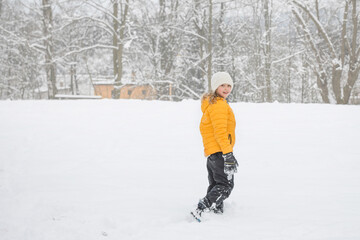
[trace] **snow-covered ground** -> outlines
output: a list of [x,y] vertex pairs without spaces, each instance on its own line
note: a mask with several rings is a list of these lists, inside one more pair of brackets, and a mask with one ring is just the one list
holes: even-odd
[[240,164],[235,180],[235,188],[230,198],[226,200],[224,215],[208,215],[203,223],[196,223],[189,218],[189,212],[205,193],[207,186],[207,177],[200,133],[198,128],[201,114],[199,101],[168,102],[124,100],[80,100],[76,101],[0,101],[0,240],[117,240],[162,239],[197,240],[201,239],[288,240],[360,240],[360,107],[354,106],[279,104],[257,104],[235,103],[231,104],[237,120],[235,155]]

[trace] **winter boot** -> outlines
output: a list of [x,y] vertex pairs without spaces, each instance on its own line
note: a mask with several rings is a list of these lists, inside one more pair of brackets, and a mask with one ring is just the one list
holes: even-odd
[[195,218],[198,222],[201,222],[202,214],[204,212],[208,212],[210,211],[210,207],[211,205],[209,200],[205,197],[202,199],[200,199],[200,200],[196,209],[196,210],[190,212],[190,213],[194,219]]
[[223,209],[224,205],[222,201],[220,204],[216,205],[215,206],[215,202],[211,208],[212,211],[216,214],[222,214],[224,210]]
[[201,213],[205,211],[209,211],[210,210],[210,206],[211,206],[210,202],[205,196],[202,200],[201,198],[199,202],[196,210],[199,215],[201,216]]

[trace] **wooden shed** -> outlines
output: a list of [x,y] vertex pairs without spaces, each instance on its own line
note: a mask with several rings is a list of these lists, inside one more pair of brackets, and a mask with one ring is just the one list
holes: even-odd
[[93,84],[94,88],[94,94],[97,96],[101,96],[103,98],[107,98],[111,99],[112,97],[112,92],[114,88],[114,84],[102,83],[95,83]]
[[156,99],[156,91],[152,86],[148,84],[144,85],[140,85],[128,84],[121,87],[120,92],[120,99],[144,99],[151,100]]
[[[122,99],[144,99],[151,100],[156,99],[156,91],[151,85],[147,84],[143,85],[128,84],[124,85],[120,88],[120,94],[119,98]],[[112,97],[112,93],[114,89],[114,84],[112,83],[95,83],[93,84],[94,88],[94,93],[96,96],[100,96],[103,98],[107,98],[111,99]]]

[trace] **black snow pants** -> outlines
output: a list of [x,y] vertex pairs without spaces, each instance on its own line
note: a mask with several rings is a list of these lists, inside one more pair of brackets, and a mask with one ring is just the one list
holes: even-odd
[[221,206],[224,200],[228,198],[234,186],[234,175],[231,180],[227,180],[227,176],[224,172],[224,160],[222,156],[222,152],[218,152],[211,155],[207,158],[207,165],[209,185],[207,192],[206,198],[210,201],[211,204],[216,203],[216,206]]

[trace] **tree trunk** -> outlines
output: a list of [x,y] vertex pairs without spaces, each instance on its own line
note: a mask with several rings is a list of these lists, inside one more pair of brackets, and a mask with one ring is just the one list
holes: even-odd
[[48,98],[50,99],[54,99],[57,92],[56,81],[56,71],[55,64],[53,61],[53,44],[52,33],[53,19],[52,14],[51,1],[49,0],[42,0],[43,18],[43,30],[44,38],[45,54],[45,67],[47,80],[48,92]]
[[259,8],[260,2],[258,1],[257,0],[256,5],[253,6],[253,23],[254,27],[253,36],[254,36],[253,45],[254,52],[253,53],[254,63],[252,67],[255,74],[255,81],[257,89],[259,89],[256,95],[256,99],[253,99],[256,101],[265,102],[265,90],[264,85],[265,87],[264,79],[262,76],[261,68],[262,64],[261,43],[261,19],[258,15],[257,13]]
[[70,68],[70,90],[73,96],[74,94],[75,96],[75,90],[74,85],[75,87],[74,80],[73,69],[73,65],[71,65]]
[[[212,67],[212,15],[213,5],[212,0],[209,0],[209,26],[208,43],[208,55],[209,53],[208,60],[208,69],[207,73],[208,79],[208,88],[210,91],[211,87]],[[214,90],[216,89],[211,89]]]
[[127,0],[123,5],[121,2],[120,8],[121,6],[120,12],[121,12],[119,20],[119,4],[118,0],[113,0],[113,18],[114,16],[113,23],[114,32],[113,39],[113,45],[115,49],[113,51],[113,63],[115,83],[115,87],[113,91],[113,98],[120,98],[120,89],[123,72],[123,52],[125,31],[125,27],[127,19],[129,4],[129,0]]
[[324,103],[330,103],[329,95],[329,91],[327,85],[327,79],[326,75],[323,72],[319,75],[317,75],[317,86],[318,86],[320,90],[320,94]]
[[[79,86],[78,88],[77,71],[77,65],[75,64],[71,64],[70,68],[71,80],[71,91],[72,95],[80,95]],[[76,61],[75,59],[74,63]]]
[[113,18],[114,16],[113,23],[113,31],[114,29],[113,38],[113,47],[114,45],[113,54],[113,70],[115,82],[117,81],[119,76],[118,69],[118,62],[119,62],[117,50],[116,48],[118,47],[118,37],[117,35],[119,27],[118,16],[118,0],[113,0]]
[[352,0],[352,15],[353,33],[351,45],[350,56],[350,61],[349,66],[347,83],[345,85],[343,89],[344,94],[343,103],[348,105],[351,94],[353,87],[358,79],[360,67],[358,63],[359,56],[360,50],[357,45],[358,21],[358,15],[356,11],[357,9],[356,0]]
[[224,60],[226,52],[225,51],[226,48],[225,43],[226,34],[221,27],[223,22],[224,22],[225,8],[224,3],[221,3],[220,11],[220,15],[218,25],[218,32],[220,39],[220,43],[219,43],[221,50],[219,57],[220,59],[220,71],[224,71],[225,70],[224,68],[225,62]]
[[265,73],[266,93],[266,98],[267,102],[273,102],[272,98],[271,81],[271,34],[271,19],[269,7],[269,0],[263,0],[264,9],[265,27]]
[[0,18],[2,14],[2,10],[3,0],[0,0]]
[[[291,77],[292,79],[291,72],[292,62],[292,58],[289,58],[288,63],[288,76],[287,93],[287,102],[290,103],[291,103]],[[292,54],[292,49],[291,40],[289,37],[288,44],[288,50],[289,54]],[[288,34],[290,37],[291,33],[291,27],[289,23],[289,30]]]
[[121,22],[119,36],[118,55],[118,76],[116,80],[116,85],[120,86],[121,84],[122,77],[123,73],[123,52],[125,36],[124,31],[125,33],[125,27],[127,19],[128,12],[129,6],[129,0],[126,0],[125,6],[124,7],[124,11],[122,11]]
[[200,19],[201,17],[202,8],[201,3],[202,0],[194,0],[194,6],[195,16],[196,16],[193,21],[196,31],[197,35],[201,36],[197,38],[198,43],[199,45],[197,49],[193,49],[198,52],[199,56],[198,57],[200,60],[199,66],[196,70],[196,77],[202,81],[205,89],[209,89],[209,87],[205,85],[205,77],[206,71],[205,69],[206,63],[204,59],[205,52],[204,47],[205,49],[205,43],[204,38],[206,38],[203,24],[202,24]]

